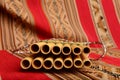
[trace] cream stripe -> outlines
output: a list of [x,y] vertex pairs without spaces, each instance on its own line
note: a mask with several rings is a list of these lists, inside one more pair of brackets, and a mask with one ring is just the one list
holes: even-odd
[[[87,41],[88,40],[84,31],[83,32],[83,28],[81,26],[78,14],[75,2],[74,0],[68,0],[70,1],[66,0],[62,1],[65,3],[61,5],[65,6],[65,8],[64,8],[68,18],[70,26],[76,35],[75,36],[77,37],[75,41]],[[71,6],[72,6],[72,7],[71,8]],[[63,19],[63,18],[62,17],[62,19]]]
[[31,25],[34,26],[35,24],[33,16],[28,7],[26,0],[22,0],[22,2],[24,6],[26,11],[27,11],[28,15],[26,15],[30,17],[29,18],[30,22],[27,22]]
[[55,28],[54,26],[53,28],[54,24],[50,18],[50,17],[47,10],[46,11],[47,7],[44,5],[48,5],[46,4],[46,0],[42,0],[41,3],[42,1],[42,7],[47,19],[48,19],[48,21],[52,31],[52,35],[55,37],[56,37],[56,33]]
[[[76,34],[78,33],[79,34],[77,27],[76,29],[76,24],[74,22],[74,15],[72,13],[71,9],[68,9],[71,7],[69,5],[70,0],[69,1],[68,3],[67,1],[69,0],[64,0],[65,4],[66,14],[67,12],[69,22],[71,26],[71,27],[75,33]],[[76,36],[76,41],[79,41],[80,37],[79,39],[79,35],[74,35]]]
[[74,3],[74,9],[72,9],[76,11],[73,11],[76,16],[75,15],[75,20],[78,20],[76,21],[75,21],[79,30],[80,30],[80,33],[84,34],[82,35],[83,37],[83,41],[86,41],[84,42],[88,41],[88,38],[82,26],[79,16],[77,8],[76,0],[73,0],[74,1],[72,2],[73,1],[71,0],[71,3],[73,3]]
[[[82,43],[84,41],[88,41],[87,35],[86,35],[85,31],[84,31],[80,21],[79,16],[77,11],[77,7],[75,6],[77,6],[75,0],[70,0],[70,7],[72,11],[71,13],[73,13],[74,19],[75,25],[76,23],[77,30],[79,30],[79,36],[81,34],[82,41],[81,39]],[[69,3],[69,2],[68,1],[68,3]]]
[[[66,14],[68,24],[66,25],[65,26],[65,21],[62,20],[64,16],[63,15],[59,21],[60,22],[62,22],[61,26],[62,24],[63,26],[64,31],[63,31],[66,37],[69,37],[66,35],[69,35],[69,31],[68,33],[65,32],[69,30],[65,30],[65,29],[69,29],[70,31],[71,33],[72,31],[72,36],[69,36],[74,38],[73,40],[76,41],[76,35],[71,25],[70,24],[69,20],[66,9],[65,5],[64,1],[65,2],[64,0],[61,2],[64,4],[61,4],[64,11],[65,16]],[[69,28],[64,28],[67,27]],[[61,15],[60,13],[59,15]],[[74,36],[75,37],[73,37],[73,36]]]
[[[97,37],[99,41],[101,40],[99,36],[99,34],[97,30],[95,21],[98,21],[98,17],[96,15],[94,18],[93,11],[94,13],[92,6],[93,6],[93,3],[91,3],[96,1],[93,1],[87,0],[90,12],[90,16],[91,16],[93,24]],[[94,4],[95,5],[97,6],[95,3]],[[96,8],[96,7],[95,6],[95,8]],[[97,19],[96,20],[96,18],[97,18]]]
[[[96,0],[99,2],[100,6],[100,10],[104,18],[104,26],[105,24],[104,28],[105,26],[107,30],[108,30],[106,36],[107,38],[108,36],[109,41],[104,41],[107,43],[109,43],[105,46],[110,47],[117,47],[116,43],[114,41],[109,28],[108,25],[107,21],[104,10],[103,9],[102,3],[101,0]],[[110,44],[112,45],[109,45]]]
[[91,15],[95,26],[95,29],[97,33],[99,40],[103,42],[107,47],[115,47],[116,46],[113,40],[111,35],[107,24],[105,20],[105,17],[102,11],[103,11],[101,6],[102,6],[99,0],[94,1],[90,0],[88,0],[89,6],[91,7],[89,7],[91,11]]
[[53,25],[50,27],[54,27],[51,29],[54,29],[53,36],[56,38],[63,38],[71,40],[75,40],[76,42],[75,34],[74,30],[72,28],[68,19],[68,15],[66,14],[65,3],[64,5],[64,0],[56,1],[58,0],[43,0],[44,8],[43,8],[49,16],[50,17],[47,16],[49,21],[51,21]]

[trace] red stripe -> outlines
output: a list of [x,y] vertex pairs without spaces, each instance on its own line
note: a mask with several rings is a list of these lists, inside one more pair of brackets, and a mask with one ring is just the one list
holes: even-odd
[[93,24],[92,19],[90,14],[90,10],[89,9],[87,0],[76,0],[76,2],[78,10],[80,20],[83,28],[87,35],[89,40],[92,41],[98,41],[98,40],[95,30],[95,26]]
[[39,38],[43,39],[50,38],[52,37],[52,33],[50,27],[50,26],[44,13],[42,9],[41,0],[26,0],[28,6],[30,11],[31,11],[32,15],[33,15],[36,29],[38,33]]
[[102,0],[103,10],[104,8],[105,16],[106,16],[109,27],[114,40],[119,48],[120,48],[120,23],[118,21],[115,11],[114,6],[112,0]]
[[38,71],[38,72],[24,71],[21,70],[20,65],[20,59],[14,56],[6,51],[0,51],[0,74],[2,78],[2,80],[50,80],[50,78],[43,73]]
[[[105,57],[101,59],[102,61],[112,65],[119,66],[120,66],[120,58],[117,58],[109,56],[105,56]],[[90,56],[91,58],[95,58],[95,59],[99,57],[100,55],[93,53],[91,53]]]

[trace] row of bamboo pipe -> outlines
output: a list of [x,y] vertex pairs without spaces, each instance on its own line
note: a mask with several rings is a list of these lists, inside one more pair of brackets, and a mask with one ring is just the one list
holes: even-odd
[[58,55],[62,53],[65,55],[70,55],[70,53],[73,53],[75,55],[80,55],[81,53],[85,53],[86,54],[90,53],[90,48],[87,46],[74,44],[64,43],[65,44],[57,43],[56,44],[51,42],[50,43],[42,42],[38,42],[40,43],[35,43],[30,46],[30,49],[31,53],[36,54],[41,52],[41,53],[45,54],[49,54],[51,51],[54,55]]
[[37,57],[33,59],[32,57],[27,57],[22,60],[20,66],[21,64],[22,69],[30,69],[31,67],[35,69],[41,69],[42,67],[47,70],[54,68],[53,67],[57,70],[59,70],[63,68],[63,67],[68,69],[73,67],[74,66],[76,68],[82,68],[84,66],[90,67],[91,66],[91,62],[88,58],[87,59],[85,55],[80,55],[82,56],[76,56],[74,59],[70,56],[66,57],[68,58],[63,59],[62,57],[58,57],[55,59],[51,57],[48,57],[44,59],[43,57]]
[[26,57],[23,59],[21,61],[20,65],[22,69],[29,69],[33,68],[34,69],[43,69],[43,68],[47,70],[49,70],[53,68],[57,70],[59,70],[65,68],[69,69],[73,67],[78,68],[82,68],[84,66],[90,67],[91,66],[91,62],[88,57],[88,56],[90,52],[90,47],[77,42],[72,43],[70,42],[65,42],[57,40],[57,41],[52,42],[52,40],[50,41],[43,41],[36,43],[32,44],[30,47],[30,52],[33,54],[30,56]]

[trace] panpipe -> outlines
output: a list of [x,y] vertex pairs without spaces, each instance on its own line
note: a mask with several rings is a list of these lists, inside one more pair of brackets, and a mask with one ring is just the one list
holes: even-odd
[[75,68],[82,68],[83,66],[90,67],[92,64],[88,56],[89,56],[90,51],[91,53],[91,47],[90,49],[89,45],[86,45],[81,42],[75,42],[59,40],[41,40],[41,41],[34,43],[29,46],[29,49],[31,53],[31,55],[26,57],[21,60],[20,64],[21,68],[26,70],[32,68],[37,70],[38,69],[43,69],[47,70],[54,69],[59,70],[64,68],[69,69],[74,67]]

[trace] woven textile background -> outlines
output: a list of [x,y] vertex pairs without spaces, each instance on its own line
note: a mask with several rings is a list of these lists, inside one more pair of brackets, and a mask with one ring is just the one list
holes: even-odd
[[[120,78],[120,36],[119,38],[120,32],[120,0],[0,0],[0,80],[18,80],[20,79],[31,80],[31,78],[37,80],[41,79],[46,80],[54,79],[55,80],[63,79],[68,80],[119,80]],[[14,50],[26,45],[26,44],[30,44],[38,41],[39,40],[49,39],[51,38],[63,38],[67,40],[74,41],[85,42],[92,41],[99,41],[104,43],[108,50],[107,53],[104,58],[99,61],[93,61],[94,68],[84,68],[76,70],[67,71],[63,71],[53,72],[55,71],[47,72],[30,72],[22,71],[19,64],[21,59],[29,54],[14,54],[10,52],[10,50]],[[93,58],[98,56],[102,53],[101,49],[93,49],[93,53],[90,54],[90,57]],[[99,66],[100,70],[98,68]]]

